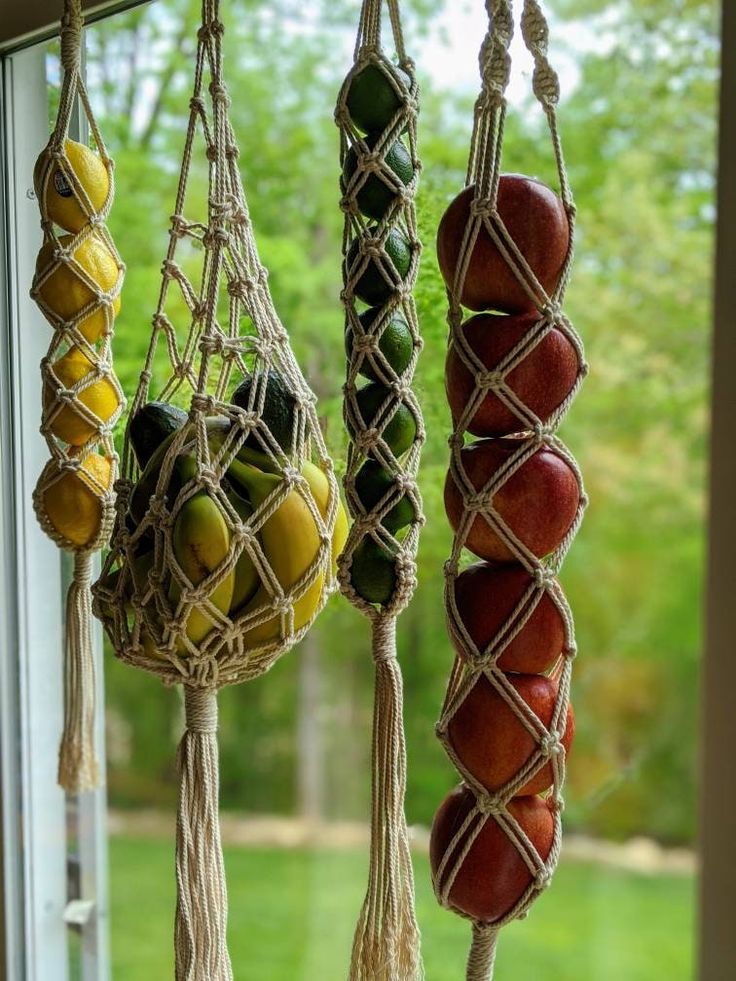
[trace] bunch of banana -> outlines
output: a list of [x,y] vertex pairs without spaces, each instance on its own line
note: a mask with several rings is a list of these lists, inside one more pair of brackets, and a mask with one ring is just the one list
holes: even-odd
[[[175,648],[181,654],[197,649],[214,628],[234,619],[243,624],[242,643],[246,649],[261,648],[280,641],[286,632],[296,631],[312,619],[320,600],[324,582],[324,569],[308,575],[322,544],[319,525],[307,500],[310,494],[323,520],[327,517],[330,485],[323,471],[308,461],[302,466],[303,485],[283,488],[284,475],[269,456],[245,444],[230,463],[218,492],[199,487],[187,497],[187,487],[197,474],[197,462],[187,442],[164,479],[167,505],[171,507],[181,493],[184,501],[176,510],[171,542],[175,563],[164,586],[171,610],[181,625]],[[159,427],[160,442],[155,446],[150,427],[130,423],[135,450],[143,469],[129,500],[128,524],[133,534],[144,521],[153,493],[161,493],[162,466],[174,438],[189,417],[166,406],[164,412],[151,402],[142,409]],[[153,568],[153,535],[143,527],[139,535],[125,590],[144,604],[148,616],[157,617],[154,590],[149,588],[148,575]],[[227,419],[219,416],[205,419],[209,450],[214,458],[221,451],[231,427]],[[348,518],[341,501],[330,546],[333,569],[347,537]],[[236,536],[241,544],[235,547],[232,539],[239,524],[247,527],[248,534]],[[146,433],[136,446],[135,432]],[[192,602],[192,590],[197,591],[197,602]],[[152,654],[150,639],[144,644]]]

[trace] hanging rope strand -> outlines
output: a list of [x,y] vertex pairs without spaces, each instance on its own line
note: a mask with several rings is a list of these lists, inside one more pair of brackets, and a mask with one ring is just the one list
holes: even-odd
[[[448,284],[450,349],[475,383],[466,405],[456,420],[451,442],[450,477],[461,495],[463,511],[455,530],[452,551],[446,566],[445,598],[449,632],[458,650],[437,726],[438,739],[464,781],[462,793],[469,809],[454,831],[432,876],[438,902],[469,918],[468,914],[453,906],[453,890],[491,823],[503,834],[528,870],[529,884],[505,912],[491,922],[473,921],[473,938],[466,970],[467,981],[490,981],[493,975],[499,929],[506,923],[523,915],[550,880],[560,853],[565,753],[561,743],[568,715],[570,676],[576,650],[570,609],[555,578],[579,526],[586,503],[579,467],[555,433],[577,392],[587,370],[581,340],[559,308],[568,281],[573,252],[574,210],[557,125],[558,79],[548,60],[548,28],[538,0],[524,0],[521,34],[535,61],[533,89],[547,116],[557,164],[562,200],[569,224],[569,244],[555,289],[548,297],[527,260],[504,225],[498,207],[507,89],[510,77],[510,47],[514,26],[511,0],[488,0],[489,28],[480,50],[481,90],[476,107],[466,180],[474,189],[452,284]],[[464,330],[462,300],[475,245],[481,235],[492,243],[538,311],[538,319],[491,373],[470,347]],[[510,529],[496,507],[496,495],[539,450],[552,450],[568,465],[578,487],[579,501],[573,522],[553,553],[540,560]],[[464,623],[457,603],[456,584],[475,522],[483,522],[509,552],[519,571],[528,573],[531,585],[483,649],[478,649]],[[522,731],[530,735],[537,746],[525,764],[501,788],[491,793],[457,751],[451,737],[452,722],[481,682],[508,707]],[[552,600],[564,628],[564,646],[552,676],[557,686],[552,716],[546,726],[519,695],[498,661],[543,600]],[[540,420],[507,383],[508,374],[521,364],[553,328],[563,335],[578,357],[578,375],[569,393],[547,420]],[[465,434],[480,405],[492,393],[517,417],[516,429],[524,434],[507,460],[478,487],[467,473],[464,461]],[[511,810],[515,797],[544,766],[551,766],[551,791],[547,799],[553,831],[548,850],[541,854]],[[476,878],[494,871],[474,867]]]
[[[74,574],[66,605],[64,677],[64,727],[60,746],[58,780],[64,790],[74,793],[97,787],[99,768],[95,753],[95,684],[91,626],[92,602],[90,587],[92,555],[107,543],[114,519],[114,485],[117,467],[112,431],[124,407],[124,396],[112,369],[112,333],[125,268],[105,224],[115,193],[113,167],[92,111],[80,69],[83,23],[80,0],[66,0],[61,25],[61,82],[59,106],[53,132],[35,167],[34,184],[41,213],[44,240],[30,294],[54,329],[48,352],[41,364],[44,405],[41,428],[51,456],[34,490],[34,507],[41,527],[59,547],[74,553]],[[99,156],[68,138],[72,117],[78,102],[85,113]],[[74,162],[86,160],[79,172]],[[107,275],[109,285],[96,278]],[[69,233],[60,236],[57,226]]]

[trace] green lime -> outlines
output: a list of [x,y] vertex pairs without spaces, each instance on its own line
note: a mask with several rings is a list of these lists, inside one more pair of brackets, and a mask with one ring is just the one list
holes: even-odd
[[[382,131],[389,125],[403,101],[396,89],[395,83],[389,76],[387,70],[370,63],[352,78],[347,96],[347,107],[354,124],[365,132]],[[402,69],[395,69],[408,91],[412,81]]]
[[[354,288],[355,295],[361,300],[371,306],[380,306],[390,298],[396,285],[396,273],[402,282],[408,274],[411,262],[411,246],[404,234],[396,229],[391,229],[386,238],[384,248],[392,263],[387,263],[382,256],[378,258],[371,258],[367,263]],[[355,238],[348,251],[345,271],[346,275],[359,259],[360,238]],[[368,236],[375,237],[378,229],[373,226],[368,229]],[[390,268],[393,263],[394,270]]]
[[[410,363],[414,347],[414,342],[409,325],[400,314],[394,313],[382,329],[378,347],[388,363],[397,375],[402,375]],[[379,307],[371,307],[362,313],[359,318],[365,332],[369,334],[376,318],[383,310]],[[360,374],[375,381],[380,380],[369,358],[364,356],[360,369]],[[354,335],[352,327],[348,325],[345,332],[345,343],[347,358],[352,358]]]
[[[253,382],[253,376],[246,377],[235,390],[231,398],[232,403],[244,410],[257,409],[262,396],[263,398],[262,421],[267,426],[274,438],[286,453],[292,452],[295,406],[295,398],[282,375],[276,369],[269,369],[266,384],[265,395],[261,396],[260,390],[254,397],[254,406],[249,404]],[[258,449],[261,445],[254,432],[246,440],[247,445]],[[261,380],[259,387],[263,386]]]
[[395,556],[386,548],[369,537],[363,540],[354,551],[350,573],[352,585],[359,595],[368,602],[381,605],[387,605],[391,599],[396,586],[396,575]]
[[[410,448],[416,436],[417,427],[415,418],[408,406],[402,402],[391,418],[383,431],[383,438],[390,448],[394,455],[398,457]],[[371,382],[357,392],[357,405],[366,427],[371,427],[381,407],[389,395],[389,390],[380,383]]]
[[[382,219],[397,196],[395,181],[385,171],[389,171],[405,186],[410,183],[414,175],[414,168],[408,149],[401,140],[397,140],[384,153],[381,173],[372,173],[363,179],[363,183],[357,191],[356,200],[361,212],[368,217],[378,221]],[[343,167],[342,182],[344,194],[355,174],[359,161],[359,150],[353,145],[347,153]],[[378,133],[366,137],[365,142],[371,151],[376,146],[382,134]]]
[[[366,511],[372,510],[390,491],[395,490],[395,480],[392,474],[375,460],[369,459],[364,464],[356,475],[355,482],[355,488],[358,496]],[[381,523],[390,533],[394,534],[411,523],[414,519],[415,515],[413,504],[404,493],[398,501],[383,517]]]

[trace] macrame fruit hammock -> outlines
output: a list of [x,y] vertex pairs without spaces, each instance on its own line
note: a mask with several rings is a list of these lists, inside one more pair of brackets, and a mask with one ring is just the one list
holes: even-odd
[[[533,90],[547,117],[554,150],[561,196],[535,179],[500,172],[513,21],[511,0],[488,0],[489,28],[480,53],[482,88],[477,102],[466,187],[445,211],[437,234],[438,259],[448,289],[450,338],[446,366],[446,387],[454,425],[444,503],[455,537],[446,570],[445,598],[449,632],[457,653],[436,733],[464,782],[443,801],[432,826],[430,853],[434,888],[440,903],[473,922],[473,939],[467,967],[468,981],[487,981],[492,977],[498,932],[505,923],[524,914],[552,877],[560,849],[565,761],[575,729],[568,695],[575,645],[571,612],[556,576],[579,525],[586,501],[578,466],[555,433],[587,371],[581,341],[561,309],[572,258],[575,211],[565,169],[556,116],[560,85],[547,57],[548,27],[537,0],[524,0],[521,23],[524,40],[534,59]],[[464,549],[480,560],[467,566]],[[476,313],[464,320],[463,307]]]
[[369,884],[354,936],[350,973],[351,981],[410,981],[422,975],[412,869],[404,807],[406,777],[402,677],[396,654],[396,619],[409,601],[416,585],[415,558],[423,515],[416,477],[425,428],[411,384],[421,344],[412,290],[416,280],[420,250],[416,224],[414,196],[420,168],[416,143],[417,91],[413,62],[406,56],[397,2],[388,3],[398,61],[396,65],[381,49],[382,0],[364,0],[353,65],[340,90],[335,116],[341,136],[341,206],[344,213],[343,262],[347,378],[344,388],[344,417],[351,440],[344,482],[349,509],[355,519],[339,564],[342,593],[371,621],[375,684],[372,754],[372,810]]
[[[124,267],[106,225],[114,194],[113,167],[92,111],[80,68],[82,20],[79,0],[67,0],[61,28],[61,64],[63,72],[58,113],[52,136],[35,165],[34,186],[41,213],[44,241],[38,256],[31,294],[54,330],[47,354],[41,363],[43,412],[41,430],[52,455],[34,490],[34,507],[42,529],[62,548],[74,554],[74,576],[67,595],[66,620],[64,726],[59,755],[59,784],[70,793],[92,789],[98,784],[98,764],[95,752],[95,680],[91,638],[92,598],[90,590],[93,554],[107,544],[114,518],[114,485],[118,466],[111,432],[124,407],[124,398],[110,361],[114,319],[119,310]],[[86,115],[97,152],[69,138],[70,122],[78,101]]]
[[[218,821],[217,689],[260,676],[304,635],[334,588],[335,560],[348,531],[337,484],[318,424],[314,397],[303,378],[273,304],[256,246],[238,167],[238,150],[229,118],[230,101],[223,81],[221,20],[218,0],[204,0],[182,165],[151,340],[126,432],[112,548],[95,591],[96,606],[119,658],[184,688],[186,728],[178,753],[180,784],[176,850],[177,906],[175,925],[176,978],[182,981],[222,981],[232,976],[226,941],[227,901]],[[186,193],[194,159],[206,160],[210,177],[206,221],[194,220]],[[167,377],[154,401],[149,401],[149,387],[159,371]]]

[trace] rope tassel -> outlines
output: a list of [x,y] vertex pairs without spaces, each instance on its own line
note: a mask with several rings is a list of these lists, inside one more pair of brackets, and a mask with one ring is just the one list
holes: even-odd
[[185,687],[186,730],[179,745],[178,768],[180,783],[176,843],[177,902],[175,928],[176,981],[232,981],[233,976],[226,940],[227,912],[227,894],[218,814],[219,768],[217,737],[217,698],[213,691]]
[[67,793],[78,793],[98,787],[99,769],[95,748],[95,672],[90,627],[92,615],[91,577],[92,555],[86,552],[75,554],[74,577],[67,594],[66,619],[66,643],[64,669],[64,725],[59,752],[58,782]]
[[403,681],[396,655],[396,618],[379,616],[373,623],[373,656],[376,668],[372,756],[372,810],[369,884],[354,937],[349,981],[390,981],[422,978],[419,950],[420,936],[415,914],[413,876],[404,808],[406,777],[406,755],[403,721]]

